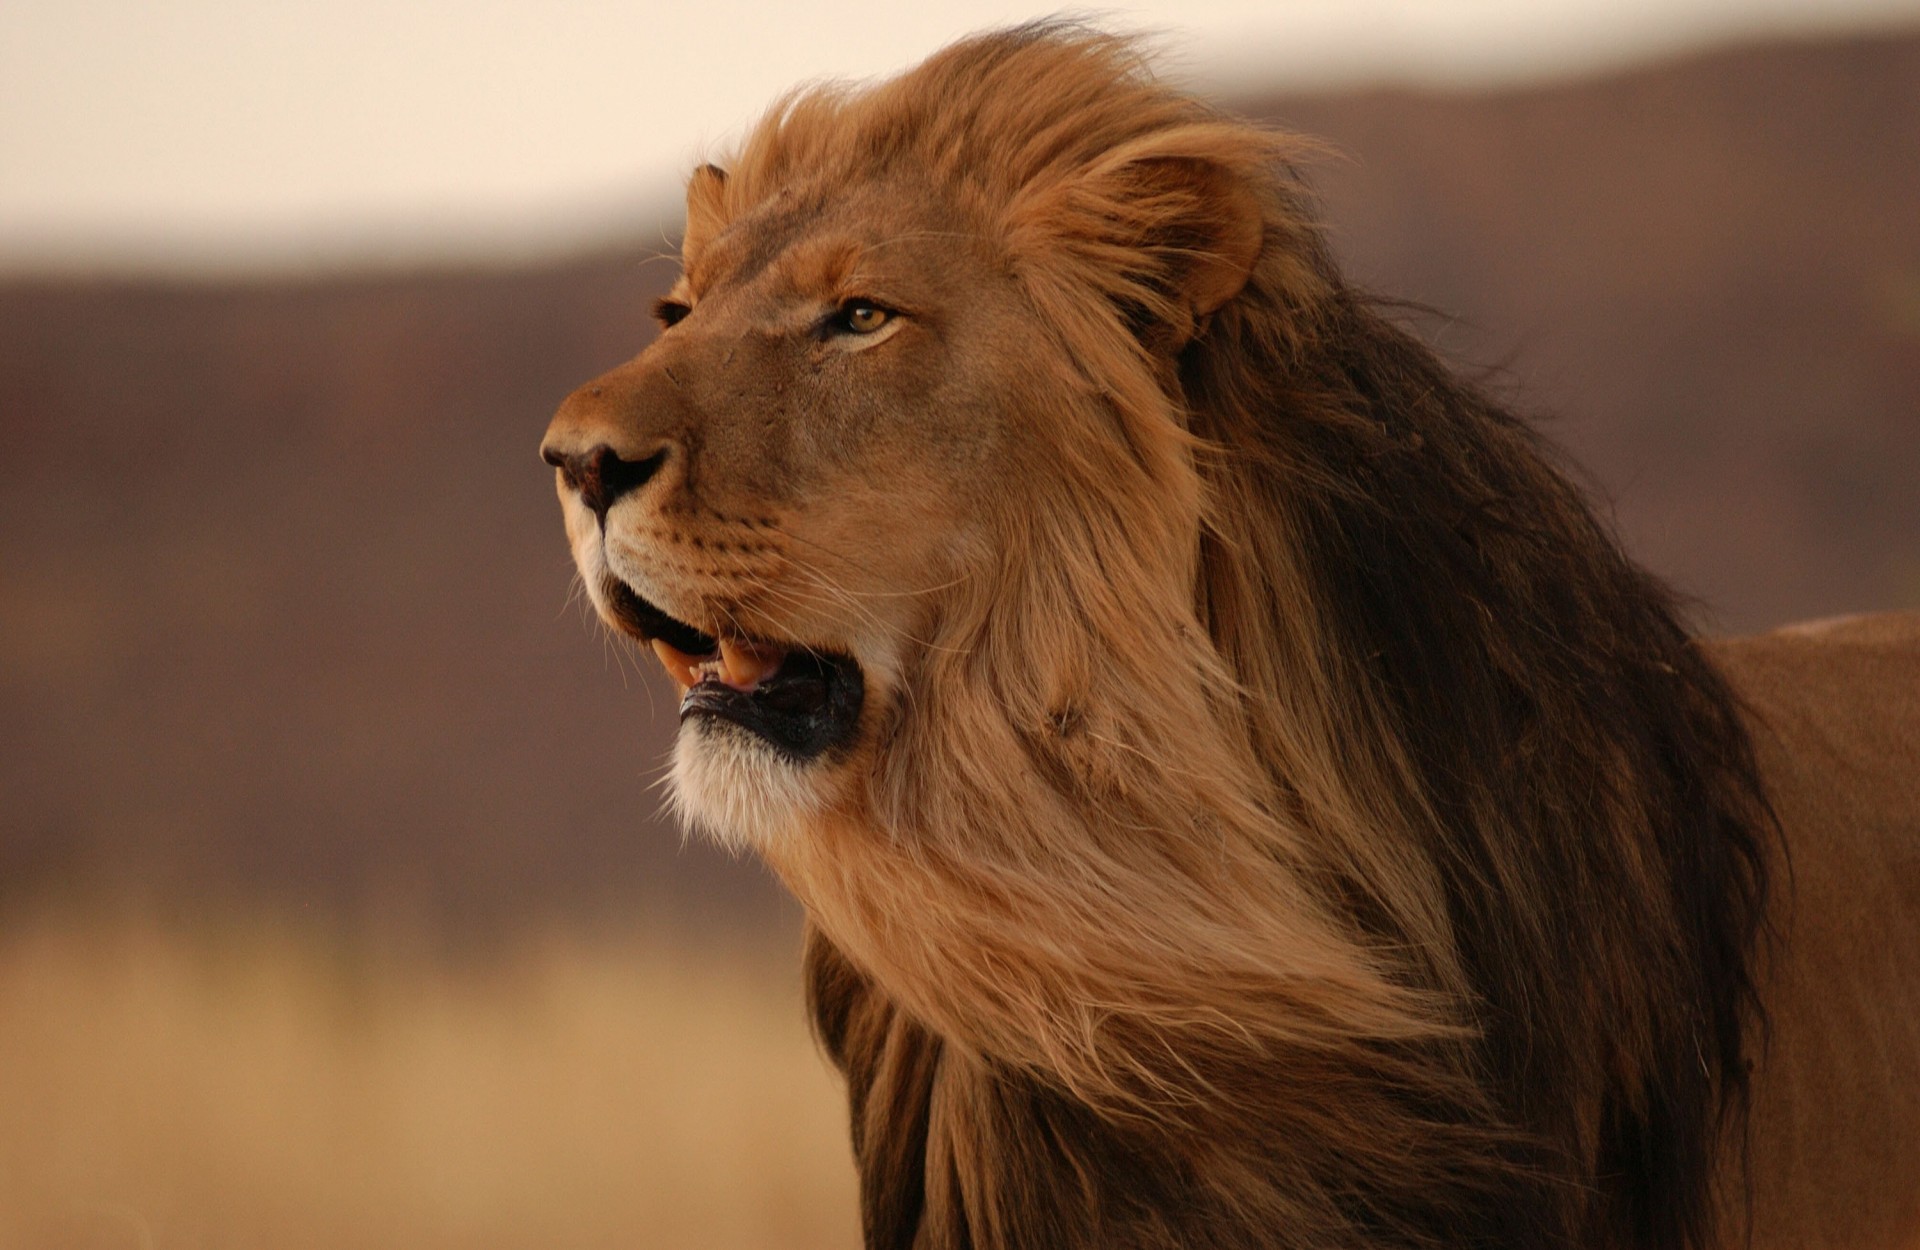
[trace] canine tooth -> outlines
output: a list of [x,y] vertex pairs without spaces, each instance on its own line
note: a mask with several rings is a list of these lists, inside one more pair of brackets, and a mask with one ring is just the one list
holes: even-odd
[[702,661],[697,657],[690,656],[661,639],[651,639],[651,647],[669,675],[684,692],[698,682],[697,669]]
[[751,691],[778,669],[786,653],[777,649],[758,649],[742,643],[721,639],[719,646],[722,669],[721,678],[727,684],[742,691]]

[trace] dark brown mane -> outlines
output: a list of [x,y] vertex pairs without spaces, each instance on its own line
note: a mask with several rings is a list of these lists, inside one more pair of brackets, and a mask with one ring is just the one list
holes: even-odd
[[[1573,1244],[1679,1247],[1710,1244],[1711,1179],[1745,1102],[1748,1028],[1757,1012],[1750,961],[1764,917],[1767,807],[1734,697],[1680,625],[1671,593],[1627,558],[1528,427],[1467,384],[1350,290],[1337,289],[1313,335],[1322,352],[1304,368],[1274,369],[1257,358],[1258,293],[1227,311],[1182,363],[1197,430],[1226,449],[1215,470],[1268,502],[1300,535],[1341,685],[1405,745],[1407,801],[1432,813],[1421,836],[1444,880],[1449,912],[1475,1000],[1478,1061],[1494,1078],[1503,1115],[1579,1169],[1549,1201],[1565,1207],[1559,1234]],[[1210,543],[1209,586],[1239,574],[1217,538]],[[1240,587],[1216,592],[1250,611]]]
[[[821,1037],[848,1077],[870,1247],[1523,1246],[1702,1248],[1716,1244],[1712,1186],[1741,1129],[1771,820],[1734,697],[1682,628],[1671,594],[1628,559],[1534,434],[1347,287],[1328,256],[1282,141],[1157,85],[1124,41],[1045,24],[971,41],[870,92],[803,94],[775,111],[729,170],[717,221],[905,169],[981,232],[996,232],[1053,347],[1087,382],[1032,423],[1063,506],[1033,520],[1020,558],[979,574],[974,604],[950,607],[865,796],[867,822],[768,854],[811,911],[810,990]],[[1180,303],[1232,244],[1240,210],[1257,213],[1258,263],[1221,307]]]

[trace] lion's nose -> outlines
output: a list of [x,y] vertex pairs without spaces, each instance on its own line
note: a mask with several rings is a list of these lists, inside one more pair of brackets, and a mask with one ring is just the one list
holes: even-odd
[[598,516],[603,527],[608,510],[621,496],[642,485],[653,476],[665,461],[667,453],[664,449],[642,460],[624,460],[609,446],[603,443],[579,453],[569,452],[551,444],[542,447],[542,459],[559,468],[567,485],[579,493],[583,502]]

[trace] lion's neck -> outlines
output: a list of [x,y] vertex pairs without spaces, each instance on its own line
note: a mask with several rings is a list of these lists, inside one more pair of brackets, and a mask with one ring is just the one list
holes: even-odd
[[1356,303],[1334,310],[1309,355],[1250,363],[1258,335],[1223,316],[1219,359],[1190,358],[1182,374],[1195,434],[1219,450],[1198,452],[1200,551],[1126,565],[1128,544],[1091,521],[1061,522],[1054,582],[1008,585],[991,618],[957,624],[917,678],[913,709],[860,800],[788,838],[769,855],[820,933],[875,997],[975,1080],[1033,1088],[1143,1133],[1146,1153],[1201,1135],[1261,1175],[1284,1172],[1288,1209],[1349,1210],[1356,1227],[1396,1221],[1396,1201],[1485,1216],[1507,1207],[1532,1230],[1651,1228],[1647,1244],[1679,1247],[1699,1237],[1724,1096],[1740,1080],[1748,953],[1761,902],[1756,782],[1731,699],[1679,629],[1665,593],[1631,564],[1521,427]]

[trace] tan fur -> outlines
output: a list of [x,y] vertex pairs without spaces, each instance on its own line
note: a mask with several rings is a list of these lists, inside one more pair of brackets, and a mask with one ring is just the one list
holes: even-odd
[[1751,1126],[1753,1221],[1755,1246],[1920,1247],[1920,914],[1920,616],[1880,615],[1801,625],[1764,636],[1717,644],[1713,653],[1750,709],[1761,765],[1787,836],[1790,866],[1776,920],[1779,942],[1763,995],[1771,1030],[1759,1056]]
[[[1740,1160],[1760,989],[1779,1031],[1754,1102],[1754,1245],[1887,1244],[1914,1230],[1915,1156],[1846,1130],[1850,1114],[1920,1132],[1920,1113],[1893,1088],[1920,1074],[1909,1018],[1881,1005],[1913,990],[1915,839],[1913,784],[1866,762],[1844,795],[1775,782],[1795,874],[1779,870],[1774,824],[1734,694],[1526,430],[1381,317],[1334,269],[1288,164],[1301,144],[1223,117],[1156,83],[1124,41],[1046,25],[961,43],[905,77],[864,90],[814,89],[782,102],[729,163],[695,174],[675,325],[642,355],[568,399],[547,446],[663,466],[600,524],[562,482],[575,558],[602,611],[614,580],[705,633],[841,652],[860,663],[868,698],[854,745],[805,764],[690,722],[676,748],[677,803],[692,822],[758,849],[809,909],[811,994],[823,1040],[848,1075],[870,1247],[1695,1246],[1721,1244],[1746,1217]],[[1723,653],[1762,717],[1768,775],[1785,778],[1804,755],[1802,653],[1829,643],[1796,640]],[[1792,917],[1770,982],[1753,963],[1771,876]],[[872,337],[822,328],[850,300],[894,312]],[[1874,895],[1873,952],[1843,922],[1848,882]],[[1872,1073],[1826,1068],[1844,1043],[1882,1057]],[[1883,649],[1901,679],[1920,650],[1907,639]],[[1911,702],[1876,735],[1920,734]]]

